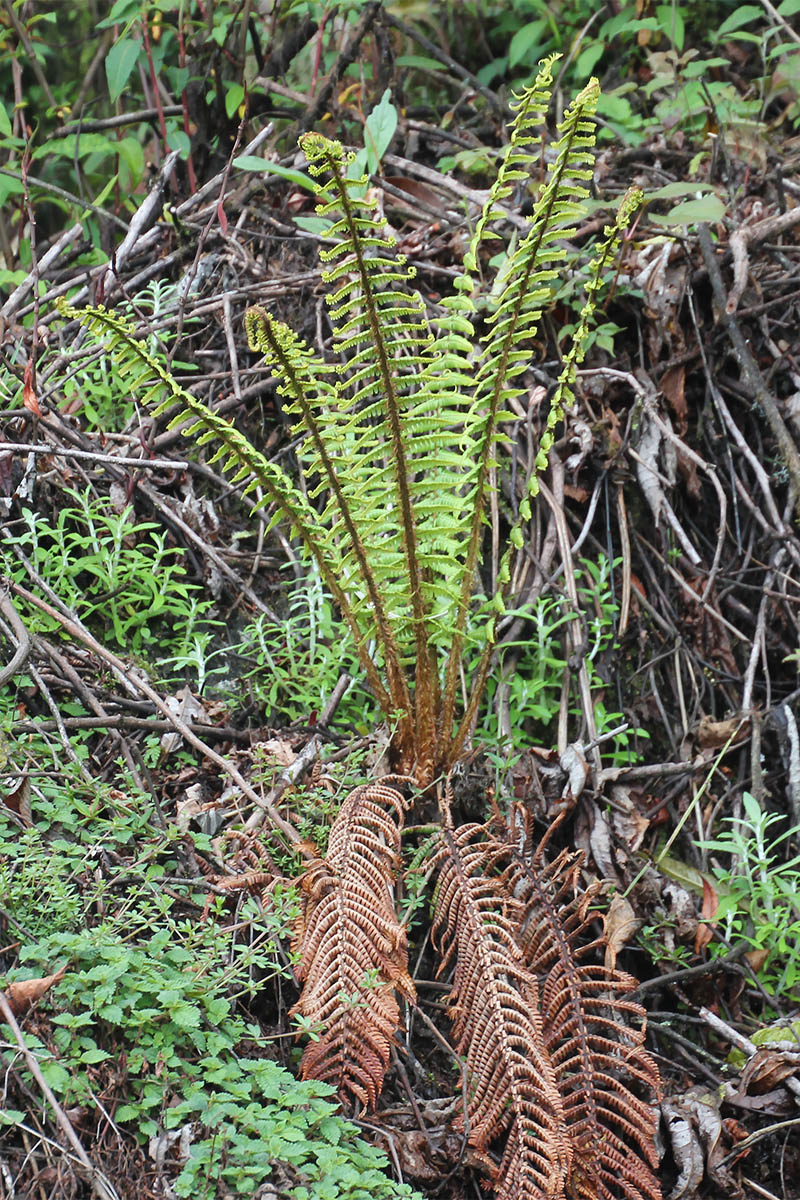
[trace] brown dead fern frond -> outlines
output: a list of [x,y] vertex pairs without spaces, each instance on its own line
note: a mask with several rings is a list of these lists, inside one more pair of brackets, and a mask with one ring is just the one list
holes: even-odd
[[514,936],[521,914],[518,904],[504,892],[501,880],[491,874],[491,859],[497,846],[484,826],[466,825],[455,830],[448,821],[433,862],[439,867],[433,928],[443,954],[442,971],[454,962],[454,979],[449,1001],[456,1051],[465,1057],[463,1067],[467,1106],[464,1122],[471,1146],[484,1153],[495,1139],[506,1138],[495,1186],[498,1200],[534,1200],[562,1196],[571,1165],[571,1151],[553,1066],[544,1046],[535,976],[528,970]]
[[323,1028],[319,1040],[308,1044],[301,1062],[302,1077],[320,1079],[336,1088],[344,1107],[373,1107],[381,1091],[400,1012],[395,992],[414,999],[414,987],[408,972],[406,932],[395,915],[394,892],[405,803],[399,791],[385,781],[356,788],[345,800],[330,832],[327,856],[312,863],[301,880],[301,913],[295,930],[294,947],[299,956],[298,978],[304,981],[303,993],[292,1011]]
[[544,1048],[553,1066],[574,1157],[564,1194],[578,1200],[660,1200],[660,1187],[654,1172],[658,1160],[655,1145],[660,1082],[656,1064],[644,1048],[645,1014],[641,1006],[624,997],[637,985],[630,975],[579,961],[597,950],[601,943],[596,939],[581,947],[576,943],[592,920],[587,914],[592,894],[578,890],[578,874],[583,861],[583,853],[564,850],[548,864],[543,863],[544,841],[532,857],[513,853],[504,877],[509,891],[522,906],[517,935],[528,968],[540,981],[540,1006]]

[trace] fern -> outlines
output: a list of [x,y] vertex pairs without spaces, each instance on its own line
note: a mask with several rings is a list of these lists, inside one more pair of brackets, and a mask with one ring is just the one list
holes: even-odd
[[314,861],[304,874],[301,889],[301,912],[295,932],[295,949],[301,960],[296,974],[306,985],[293,1012],[322,1027],[321,1035],[306,1048],[301,1065],[302,1074],[333,1084],[344,1103],[373,1107],[380,1094],[399,1014],[395,991],[413,1000],[415,988],[408,974],[405,929],[396,921],[392,883],[399,858],[404,802],[390,779],[354,790],[345,801],[331,829],[326,858]]
[[592,170],[593,116],[600,89],[593,79],[569,106],[559,127],[546,180],[536,198],[528,231],[509,258],[502,293],[488,299],[487,331],[481,341],[476,336],[478,274],[483,246],[495,237],[500,203],[529,171],[544,130],[554,59],[547,59],[532,86],[516,99],[510,147],[474,230],[454,292],[433,325],[413,284],[414,270],[396,250],[364,181],[349,179],[343,147],[315,133],[300,139],[317,184],[318,211],[332,219],[333,247],[322,252],[337,364],[325,363],[298,335],[257,305],[246,314],[248,341],[275,371],[299,438],[305,470],[312,486],[309,499],[235,429],[178,385],[122,319],[100,308],[81,312],[62,306],[102,340],[133,390],[160,412],[173,409],[173,423],[192,422],[186,432],[201,445],[209,443],[237,482],[259,483],[312,555],[351,630],[370,686],[383,710],[397,725],[393,744],[397,768],[427,783],[457,760],[470,734],[492,662],[495,623],[510,581],[510,555],[522,544],[521,532],[564,405],[568,403],[602,280],[637,201],[627,196],[591,265],[585,306],[563,368],[528,488],[501,564],[498,594],[486,602],[476,627],[483,647],[465,708],[457,719],[457,698],[469,613],[485,537],[485,522],[509,400],[520,393],[533,339],[565,254],[563,242],[575,228]]
[[[542,982],[540,1008],[545,1052],[555,1074],[572,1154],[566,1194],[575,1200],[658,1200],[660,1189],[652,1168],[657,1162],[654,1144],[658,1115],[652,1101],[659,1096],[660,1086],[656,1064],[643,1048],[645,1016],[642,1007],[624,997],[637,986],[631,975],[580,961],[598,950],[601,943],[594,939],[581,946],[580,941],[590,922],[591,893],[581,893],[577,885],[584,853],[564,850],[548,864],[543,859],[547,836],[534,853],[524,855],[513,849],[507,832],[505,843],[498,844],[493,865],[505,863],[504,886],[519,905],[516,939],[528,969]],[[529,832],[531,820],[524,814],[521,825]]]
[[[333,248],[323,251],[335,361],[327,362],[260,305],[245,316],[249,344],[273,370],[299,440],[308,496],[234,428],[181,387],[125,321],[101,308],[61,311],[77,319],[102,343],[134,393],[185,429],[247,491],[259,485],[311,556],[351,631],[370,687],[395,729],[392,746],[396,768],[431,795],[433,781],[457,762],[470,736],[493,659],[496,620],[504,609],[513,564],[558,424],[568,406],[605,274],[641,196],[635,190],[623,199],[590,264],[585,303],[562,367],[541,440],[499,567],[497,594],[484,599],[475,592],[510,401],[521,393],[532,345],[582,208],[591,174],[598,83],[593,79],[566,110],[527,230],[507,260],[502,291],[482,297],[481,263],[511,189],[529,175],[544,130],[555,59],[548,59],[516,102],[509,149],[477,222],[453,291],[433,319],[413,286],[414,270],[397,251],[364,180],[348,179],[348,158],[340,144],[312,133],[300,139],[317,185],[318,212],[332,219]],[[657,1200],[652,1097],[658,1093],[658,1072],[643,1048],[644,1013],[627,998],[632,981],[584,961],[587,899],[575,890],[580,857],[565,852],[546,865],[543,846],[525,860],[495,826],[453,827],[447,791],[440,801],[441,830],[430,868],[437,872],[434,935],[453,980],[450,1002],[455,1046],[463,1060],[464,1128],[475,1151],[489,1162],[501,1200]],[[393,910],[405,804],[397,777],[352,792],[334,824],[326,858],[313,856],[301,881],[301,915],[295,939],[302,993],[294,1011],[320,1034],[304,1051],[301,1073],[331,1082],[348,1108],[374,1107],[380,1095],[403,999],[413,1003],[405,930]],[[467,637],[476,638],[480,657],[460,712],[459,688]]]
[[482,826],[466,825],[454,831],[447,807],[441,845],[433,861],[439,867],[434,924],[443,954],[441,972],[455,961],[454,980],[450,1000],[456,1051],[464,1055],[464,1089],[468,1100],[464,1120],[472,1147],[482,1153],[503,1134],[505,1147],[498,1174],[498,1196],[503,1200],[561,1195],[571,1166],[571,1151],[553,1063],[545,1048],[537,984],[515,939],[517,906],[496,878],[487,873],[493,847]]

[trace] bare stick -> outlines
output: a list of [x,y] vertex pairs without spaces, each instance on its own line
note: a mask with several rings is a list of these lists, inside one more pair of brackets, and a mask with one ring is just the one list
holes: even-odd
[[14,638],[17,644],[17,648],[10,662],[4,667],[0,668],[0,686],[2,686],[18,672],[29,657],[31,649],[31,639],[10,598],[7,588],[0,586],[0,612],[7,620]]
[[762,375],[733,314],[727,311],[727,299],[707,224],[699,224],[698,229],[698,238],[716,303],[725,324],[745,381],[754,401],[762,407],[790,477],[794,493],[795,507],[800,513],[800,454],[782,417],[776,400],[765,384]]
[[198,737],[191,727],[172,711],[155,690],[144,679],[128,670],[122,660],[104,647],[87,631],[17,583],[11,582],[13,591],[57,621],[71,636],[91,649],[96,655],[123,675],[130,687],[148,698],[184,740],[220,768],[224,773],[259,810],[255,824],[260,824],[267,815],[274,825],[292,845],[297,846],[301,840],[297,832],[274,808],[270,799],[263,799],[235,767]]
[[11,1031],[25,1059],[27,1066],[51,1108],[58,1124],[87,1174],[93,1193],[102,1200],[119,1200],[117,1192],[98,1168],[91,1162],[72,1125],[44,1077],[36,1057],[26,1044],[24,1037],[4,993],[0,990],[0,1012]]

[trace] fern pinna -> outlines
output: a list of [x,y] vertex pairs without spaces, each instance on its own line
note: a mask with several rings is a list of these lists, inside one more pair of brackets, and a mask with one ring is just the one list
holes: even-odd
[[[301,139],[333,245],[321,252],[333,338],[331,362],[259,305],[245,316],[249,344],[273,371],[300,445],[306,492],[230,424],[179,385],[126,321],[101,308],[61,311],[81,321],[104,345],[133,392],[186,429],[248,491],[259,487],[276,520],[286,519],[319,571],[353,637],[369,686],[394,729],[392,751],[399,776],[352,792],[333,825],[326,857],[313,855],[301,883],[301,915],[295,939],[302,993],[295,1010],[316,1031],[302,1058],[302,1072],[333,1084],[347,1108],[373,1107],[381,1092],[402,1002],[415,1003],[404,928],[394,915],[407,784],[431,793],[467,746],[493,660],[496,621],[505,609],[513,554],[522,549],[533,497],[584,353],[598,295],[641,195],[624,196],[589,265],[584,305],[562,364],[544,430],[516,516],[510,517],[494,595],[482,595],[478,583],[509,404],[521,393],[539,321],[549,302],[591,178],[597,81],[590,81],[562,117],[526,232],[507,253],[502,287],[486,290],[482,277],[485,243],[498,236],[504,202],[538,159],[550,97],[553,58],[517,100],[508,149],[475,227],[454,290],[432,314],[413,286],[414,268],[398,253],[366,180],[351,178],[349,158],[339,143],[311,133]],[[586,961],[587,902],[575,888],[580,859],[565,852],[547,865],[542,851],[524,857],[495,825],[454,828],[447,797],[439,788],[441,828],[430,865],[437,876],[433,933],[442,955],[442,971],[454,973],[450,1003],[455,1047],[462,1060],[465,1136],[490,1168],[501,1200],[656,1200],[653,1102],[659,1087],[656,1067],[643,1048],[643,1012],[626,997],[630,979]],[[472,678],[462,678],[466,651],[473,663]]]

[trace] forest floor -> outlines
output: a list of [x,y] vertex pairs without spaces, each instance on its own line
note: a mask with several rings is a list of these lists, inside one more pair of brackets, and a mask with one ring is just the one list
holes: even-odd
[[[35,268],[19,271],[1,306],[4,402],[0,472],[6,590],[0,597],[3,714],[0,900],[0,959],[8,972],[2,1034],[4,1106],[0,1196],[327,1196],[324,1181],[274,1156],[266,1179],[241,1164],[257,1141],[214,1148],[185,1175],[192,1114],[170,1124],[164,1115],[199,1077],[223,1076],[228,1033],[236,1062],[297,1064],[290,1014],[299,994],[287,948],[297,863],[274,839],[273,812],[322,850],[337,807],[350,788],[384,773],[388,739],[335,606],[290,537],[222,475],[210,452],[143,409],[54,299],[124,310],[183,382],[273,458],[297,472],[296,445],[271,373],[247,347],[243,312],[257,301],[319,347],[328,337],[318,251],[325,238],[286,137],[310,125],[352,134],[346,91],[322,88],[306,107],[283,85],[290,114],[232,122],[235,145],[204,163],[193,191],[183,163],[154,161],[149,185],[101,229],[108,260],[92,264],[82,221],[60,227],[44,212]],[[601,883],[596,926],[609,961],[634,975],[663,1089],[658,1150],[665,1196],[800,1198],[800,733],[800,339],[800,158],[793,101],[777,93],[762,123],[698,121],[644,127],[634,140],[600,139],[590,208],[569,248],[571,264],[543,321],[499,465],[501,533],[533,456],[559,367],[563,330],[576,322],[576,279],[615,199],[635,183],[646,198],[623,250],[539,496],[472,751],[461,767],[463,816],[483,821],[492,803],[521,802],[542,832],[570,794],[557,842],[584,852],[583,884]],[[459,101],[406,107],[370,181],[432,310],[455,277],[508,116],[506,91],[487,87],[448,53]],[[410,959],[418,996],[414,1050],[409,1015],[376,1112],[360,1115],[360,1134],[388,1155],[387,1175],[428,1196],[480,1196],[485,1165],[469,1154],[455,1115],[458,1068],[446,1048],[445,980],[436,977],[424,911],[412,926]],[[388,21],[339,52],[368,62],[399,29]],[[719,77],[741,92],[748,67],[739,42]],[[402,70],[387,68],[365,111],[402,89]],[[225,1094],[250,1102],[245,1066]],[[206,976],[225,1002],[218,1012],[197,981]],[[588,715],[577,683],[584,665],[593,707]],[[138,1026],[160,1011],[162,1041]],[[197,968],[190,990],[179,941]],[[530,201],[522,188],[511,206],[518,219]],[[584,767],[579,783],[568,773],[577,751]]]

